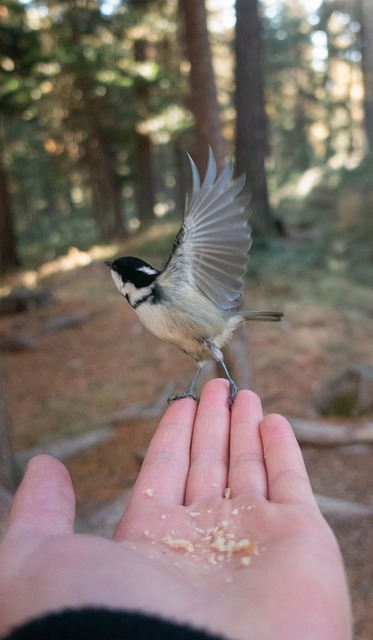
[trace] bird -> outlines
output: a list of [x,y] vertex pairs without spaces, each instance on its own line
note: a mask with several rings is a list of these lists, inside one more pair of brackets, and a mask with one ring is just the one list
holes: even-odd
[[229,407],[231,408],[238,389],[225,364],[222,349],[240,324],[248,320],[279,321],[284,313],[276,311],[239,310],[248,262],[248,256],[252,241],[251,227],[249,221],[251,211],[249,194],[244,190],[246,179],[244,174],[237,178],[233,177],[233,163],[228,161],[218,177],[216,160],[209,146],[208,164],[203,181],[191,156],[187,154],[190,165],[192,181],[191,193],[186,195],[183,223],[175,238],[170,255],[162,269],[158,270],[140,258],[128,256],[105,262],[110,268],[112,278],[119,292],[128,302],[144,326],[158,338],[170,341],[194,359],[197,366],[195,374],[186,391],[170,397],[169,402],[188,397],[200,401],[195,392],[196,382],[207,360],[214,358],[222,367],[229,382]]

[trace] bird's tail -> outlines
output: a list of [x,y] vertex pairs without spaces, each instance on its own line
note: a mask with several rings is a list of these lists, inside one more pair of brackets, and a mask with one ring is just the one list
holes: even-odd
[[268,321],[273,322],[280,321],[284,314],[279,311],[243,311],[239,314],[244,317],[245,320],[252,321]]

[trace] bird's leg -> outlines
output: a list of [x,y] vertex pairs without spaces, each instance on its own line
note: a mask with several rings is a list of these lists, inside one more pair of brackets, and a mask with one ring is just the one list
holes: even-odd
[[197,362],[197,369],[191,383],[186,391],[182,393],[171,396],[167,401],[169,403],[182,398],[190,397],[194,399],[198,403],[199,401],[199,397],[195,395],[194,390],[196,382],[205,364],[205,361]]
[[237,386],[231,377],[228,370],[226,366],[223,358],[219,361],[225,372],[228,379],[230,388],[229,403],[229,407],[231,408],[235,397],[239,390]]
[[220,349],[213,343],[207,340],[206,339],[206,344],[209,348],[214,358],[223,368],[229,382],[230,391],[229,400],[229,406],[231,409],[233,402],[234,398],[239,390],[237,386],[230,375],[226,365],[224,361],[223,355]]

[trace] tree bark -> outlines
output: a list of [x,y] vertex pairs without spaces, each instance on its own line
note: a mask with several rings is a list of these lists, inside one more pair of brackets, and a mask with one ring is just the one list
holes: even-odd
[[212,147],[219,171],[224,167],[226,147],[222,131],[219,106],[217,97],[207,23],[207,15],[204,0],[179,0],[179,6],[182,19],[183,36],[186,57],[190,63],[190,86],[189,107],[195,118],[195,147],[193,151],[193,157],[199,170],[203,174],[207,166],[208,150],[208,144]]
[[253,214],[253,224],[261,234],[276,231],[283,231],[282,226],[273,214],[269,202],[265,164],[265,159],[268,151],[267,132],[267,124],[264,98],[262,52],[261,25],[258,6],[258,0],[236,0],[236,37],[235,42],[236,64],[236,91],[235,98],[237,119],[236,132],[236,170],[238,174],[246,173],[247,183],[252,195]]

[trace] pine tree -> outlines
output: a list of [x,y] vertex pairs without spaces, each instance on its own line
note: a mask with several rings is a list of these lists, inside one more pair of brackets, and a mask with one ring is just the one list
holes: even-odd
[[259,15],[259,6],[257,0],[236,0],[236,37],[235,41],[236,61],[236,96],[235,94],[237,123],[236,138],[236,168],[238,173],[246,173],[247,183],[252,195],[252,204],[254,211],[253,224],[263,233],[271,233],[282,229],[280,223],[273,214],[270,206],[269,199],[265,166],[265,160],[268,152],[267,125],[264,96],[261,22]]

